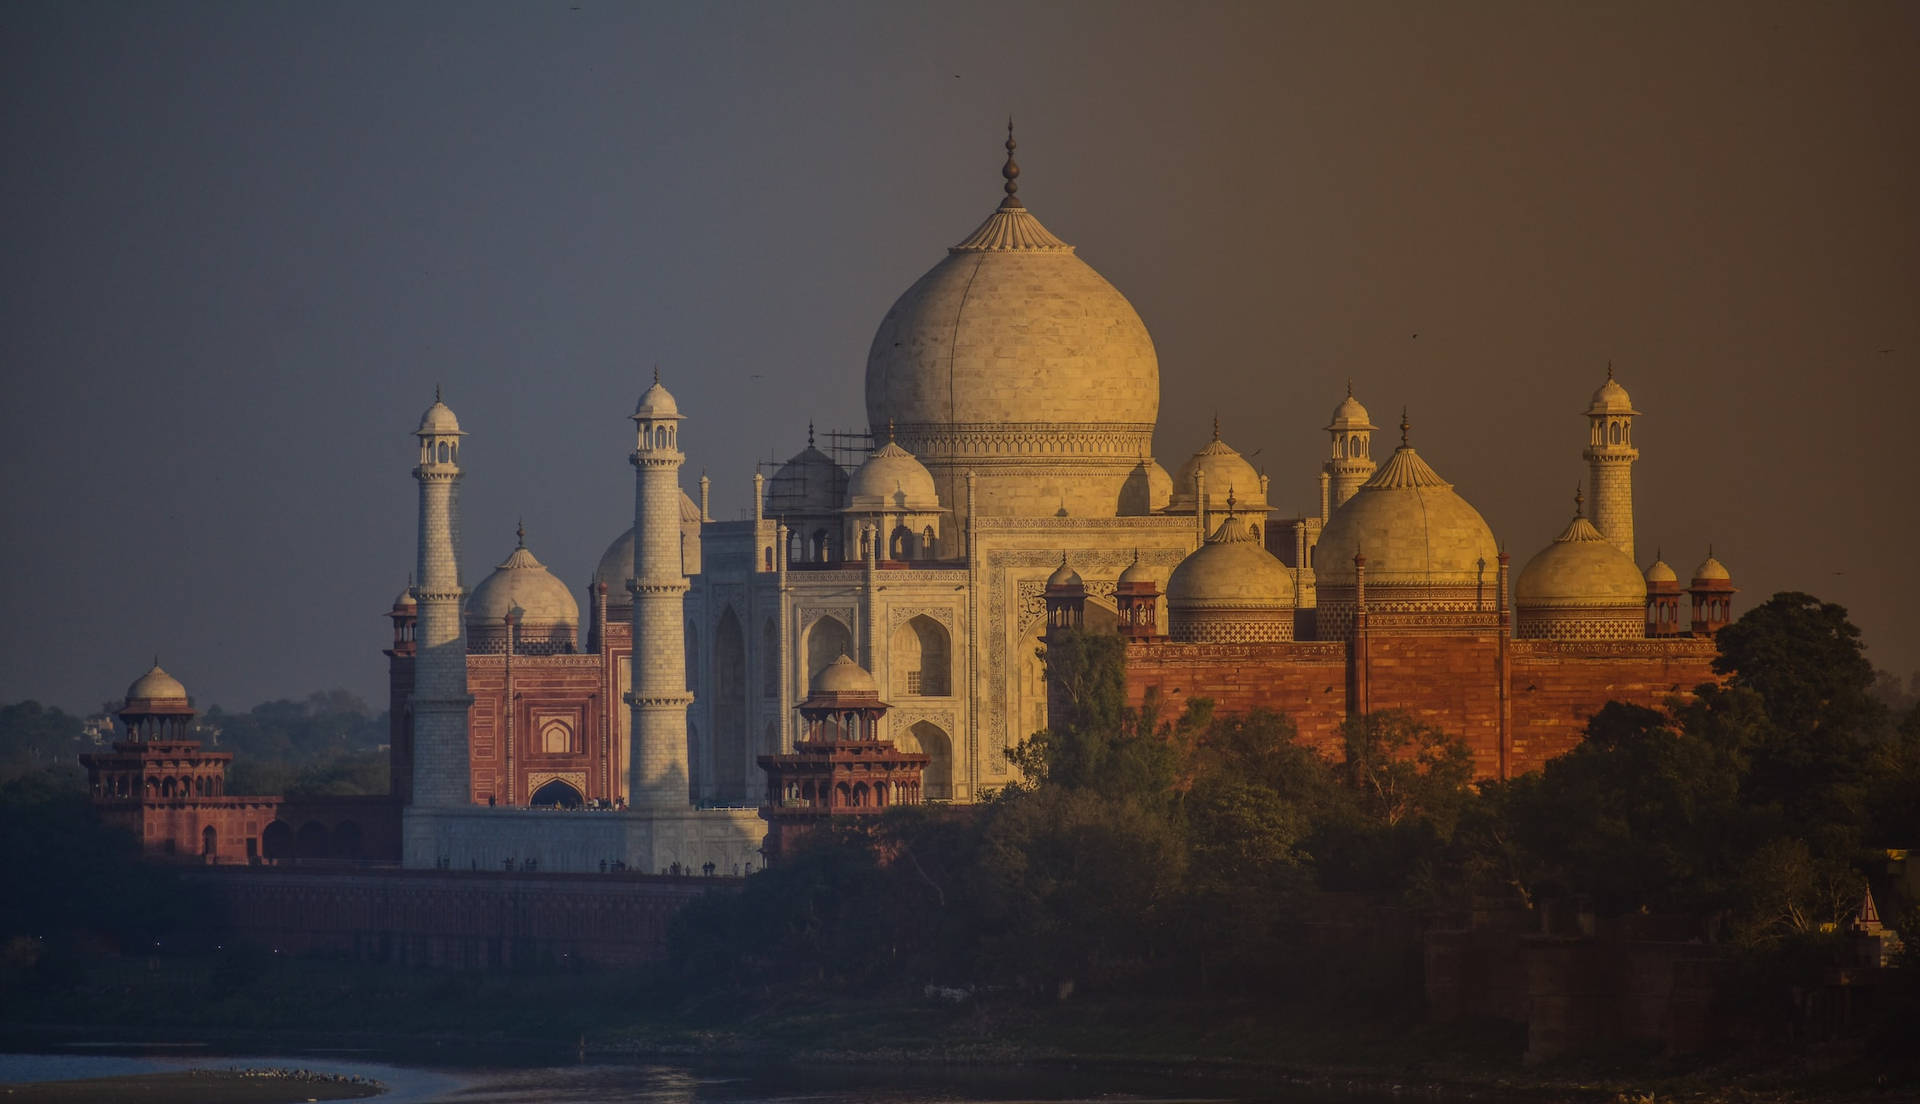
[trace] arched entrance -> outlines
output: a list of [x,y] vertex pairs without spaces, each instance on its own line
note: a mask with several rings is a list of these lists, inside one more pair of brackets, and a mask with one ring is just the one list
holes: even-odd
[[580,806],[584,799],[580,791],[570,783],[559,779],[553,779],[539,787],[530,798],[529,805],[536,806],[574,808]]
[[330,840],[327,828],[322,823],[310,821],[300,828],[294,842],[294,853],[296,858],[305,859],[316,859],[328,857]]
[[292,858],[294,854],[294,831],[286,821],[276,820],[266,826],[261,836],[262,857],[269,862],[277,862]]
[[922,795],[925,800],[950,800],[952,795],[953,761],[951,740],[940,727],[929,721],[921,721],[910,727],[895,743],[900,750],[925,754],[930,760],[922,775]]

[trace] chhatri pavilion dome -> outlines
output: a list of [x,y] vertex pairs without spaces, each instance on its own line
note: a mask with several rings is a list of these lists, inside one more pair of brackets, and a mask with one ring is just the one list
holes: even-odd
[[1127,298],[1030,214],[1018,196],[1010,133],[1004,201],[988,218],[897,299],[882,321],[869,351],[865,400],[870,427],[893,425],[898,442],[925,464],[938,483],[941,501],[957,512],[965,513],[964,472],[975,470],[982,514],[1115,516],[1123,484],[1150,447],[1159,399],[1158,363],[1151,336]]
[[578,623],[578,604],[567,586],[551,574],[526,546],[524,527],[517,531],[519,542],[511,555],[471,592],[466,608],[470,651],[486,653],[506,650],[505,617],[511,613],[517,622],[514,640],[516,650],[539,653],[572,651]]

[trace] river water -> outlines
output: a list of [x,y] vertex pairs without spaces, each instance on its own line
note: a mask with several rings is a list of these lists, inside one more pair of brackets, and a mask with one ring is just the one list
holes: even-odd
[[0,1084],[208,1068],[283,1067],[368,1077],[387,1085],[379,1104],[545,1104],[549,1102],[789,1104],[1003,1104],[1032,1101],[1143,1104],[1208,1101],[1289,1104],[1366,1104],[1424,1098],[1423,1092],[1283,1084],[1271,1078],[1234,1075],[1060,1067],[707,1065],[601,1061],[555,1064],[506,1064],[462,1056],[446,1061],[392,1060],[364,1051],[287,1054],[212,1054],[197,1046],[161,1048],[77,1044],[49,1054],[0,1053]]

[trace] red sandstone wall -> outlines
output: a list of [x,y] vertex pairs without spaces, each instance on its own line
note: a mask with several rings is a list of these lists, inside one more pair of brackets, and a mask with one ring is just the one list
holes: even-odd
[[1670,696],[1690,697],[1696,685],[1719,681],[1710,668],[1716,649],[1711,639],[1664,641],[1577,642],[1517,641],[1513,643],[1512,704],[1513,769],[1516,774],[1539,769],[1547,760],[1571,750],[1579,742],[1588,719],[1611,699],[1652,708],[1661,708]]
[[1456,634],[1368,633],[1360,663],[1366,680],[1365,705],[1366,711],[1404,710],[1419,721],[1465,739],[1470,749],[1477,778],[1498,777],[1500,768],[1499,638],[1496,631],[1464,631]]
[[1210,698],[1220,713],[1243,713],[1259,706],[1287,713],[1298,728],[1300,741],[1325,751],[1339,747],[1338,731],[1347,711],[1346,645],[1340,643],[1308,642],[1234,645],[1201,645],[1154,642],[1129,644],[1126,651],[1128,704],[1138,707],[1148,689],[1157,689],[1168,713],[1177,713],[1191,699]]
[[[1349,672],[1349,645],[1338,641],[1208,646],[1162,642],[1130,643],[1126,650],[1128,703],[1136,706],[1154,689],[1173,712],[1195,698],[1211,698],[1220,712],[1240,713],[1260,706],[1289,714],[1304,742],[1330,755],[1338,755],[1339,729],[1353,703],[1348,694],[1358,680],[1367,712],[1397,709],[1468,741],[1478,777],[1498,777],[1500,769],[1500,639],[1497,627],[1446,631],[1370,631],[1363,655]],[[1510,641],[1511,752],[1508,767],[1514,775],[1535,769],[1578,744],[1588,719],[1611,699],[1655,708],[1713,678],[1711,663],[1717,650],[1710,639],[1658,641]]]
[[[596,654],[545,657],[513,657],[513,742],[508,743],[505,661],[499,656],[469,657],[469,690],[475,700],[470,721],[471,779],[475,803],[486,804],[490,795],[503,804],[525,805],[538,783],[562,774],[588,798],[612,799],[617,793],[618,767],[611,762],[603,687],[605,672]],[[559,719],[572,729],[571,750],[559,754],[544,750],[540,729],[543,719]]]

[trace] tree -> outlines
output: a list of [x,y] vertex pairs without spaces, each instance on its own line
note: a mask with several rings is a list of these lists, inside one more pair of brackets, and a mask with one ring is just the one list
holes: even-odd
[[1714,671],[1729,676],[1730,685],[1751,689],[1761,697],[1768,717],[1781,728],[1800,733],[1827,731],[1858,732],[1880,718],[1881,711],[1872,693],[1877,674],[1864,654],[1859,631],[1848,619],[1845,608],[1800,592],[1782,592],[1753,609],[1718,634]]
[[1685,728],[1658,711],[1611,702],[1589,721],[1585,740],[1571,752],[1548,762],[1541,772],[1485,788],[1489,807],[1500,812],[1501,823],[1475,826],[1474,838],[1493,847],[1481,855],[1480,867],[1524,883],[1523,894],[1530,898],[1555,889],[1590,897],[1601,914],[1619,914],[1642,908],[1665,911],[1723,907],[1732,871],[1750,834],[1742,829],[1740,733],[1762,723],[1757,697],[1748,692],[1713,693]]
[[1366,816],[1389,828],[1415,817],[1429,820],[1443,836],[1449,834],[1468,795],[1472,772],[1471,754],[1463,741],[1432,726],[1419,723],[1403,711],[1387,710],[1350,718],[1342,725],[1345,779]]
[[1156,708],[1129,709],[1126,704],[1123,642],[1114,634],[1072,630],[1056,634],[1049,642],[1046,655],[1049,682],[1060,686],[1061,715],[1049,717],[1049,726],[1008,751],[1009,760],[1023,773],[1026,785],[1092,789],[1113,796],[1129,795],[1146,802],[1169,800],[1174,790],[1180,766],[1176,744],[1206,716],[1205,706],[1190,706],[1180,721],[1168,729],[1160,726]]
[[77,757],[84,750],[82,721],[57,708],[47,707],[36,701],[26,700],[0,708],[0,781],[44,772],[65,786],[78,789],[84,781]]

